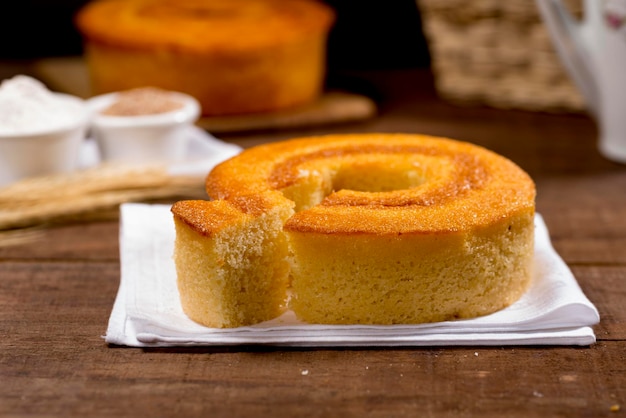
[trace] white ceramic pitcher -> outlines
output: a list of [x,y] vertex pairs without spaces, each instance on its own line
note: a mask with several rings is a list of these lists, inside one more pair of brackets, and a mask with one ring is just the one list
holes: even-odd
[[626,0],[584,0],[584,16],[580,22],[575,19],[559,0],[535,0],[541,15],[548,29],[554,44],[571,77],[585,98],[589,112],[594,116],[598,124],[599,134],[598,148],[603,156],[614,161],[626,163]]

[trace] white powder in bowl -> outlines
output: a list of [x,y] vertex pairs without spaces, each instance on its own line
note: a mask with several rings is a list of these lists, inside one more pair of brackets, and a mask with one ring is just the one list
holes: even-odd
[[20,134],[58,129],[71,126],[84,117],[84,110],[79,99],[57,94],[48,90],[44,84],[33,78],[24,75],[20,75],[4,80],[0,85],[0,135]]

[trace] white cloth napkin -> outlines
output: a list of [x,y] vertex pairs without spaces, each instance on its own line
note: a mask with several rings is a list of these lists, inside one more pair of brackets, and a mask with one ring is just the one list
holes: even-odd
[[475,319],[416,325],[358,326],[346,325],[332,326],[308,324],[298,321],[290,310],[279,318],[256,325],[231,329],[215,329],[202,326],[188,319],[182,310],[177,289],[175,268],[172,258],[175,232],[169,205],[122,204],[120,238],[121,266],[121,280],[118,294],[114,304],[105,340],[112,344],[143,347],[172,346],[256,344],[299,346],[435,346],[566,345],[589,345],[595,343],[595,335],[591,327],[599,322],[599,315],[593,304],[586,298],[569,269],[552,247],[546,227],[540,215],[536,216],[536,261],[534,283],[529,291],[514,305],[493,314]]

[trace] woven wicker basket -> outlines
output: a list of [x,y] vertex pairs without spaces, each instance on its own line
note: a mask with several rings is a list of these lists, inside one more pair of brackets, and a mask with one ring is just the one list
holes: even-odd
[[[584,101],[566,73],[554,50],[547,31],[541,20],[535,2],[531,0],[416,0],[422,16],[424,30],[429,46],[437,91],[445,99],[455,103],[488,105],[493,107],[552,112],[582,112],[585,108]],[[580,0],[570,0],[565,3],[576,16],[581,14]]]

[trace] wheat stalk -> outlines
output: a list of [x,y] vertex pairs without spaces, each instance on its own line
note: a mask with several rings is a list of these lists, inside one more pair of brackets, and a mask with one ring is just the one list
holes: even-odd
[[136,201],[149,201],[179,197],[193,196],[201,198],[205,196],[203,190],[203,179],[198,177],[170,176],[164,166],[143,166],[139,167],[119,165],[106,165],[70,174],[56,175],[24,180],[13,184],[0,190],[0,229],[22,228],[81,217],[85,218],[90,214],[115,208],[122,203]]

